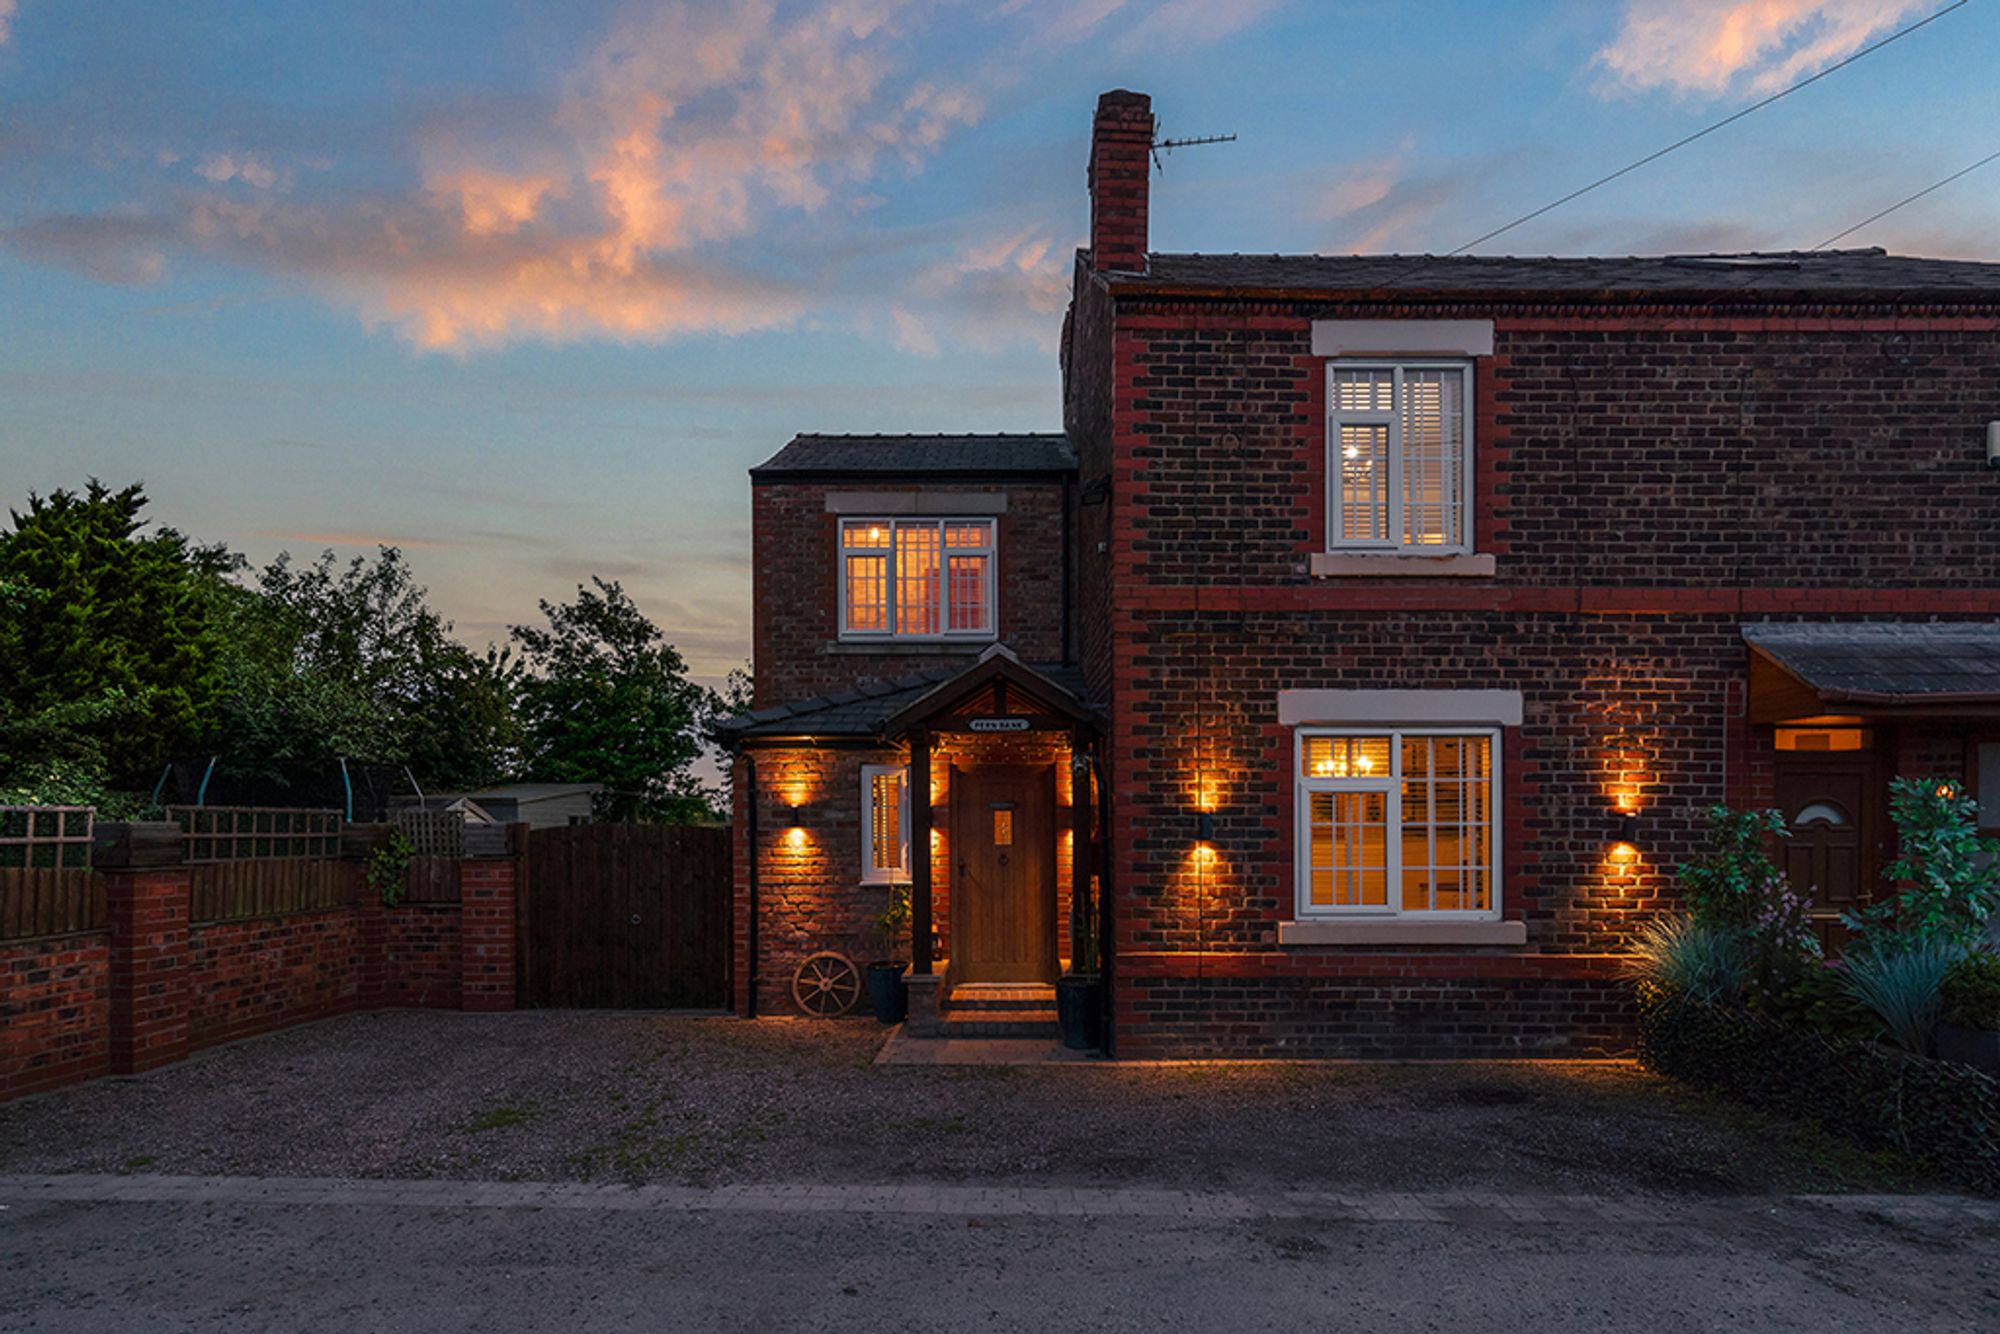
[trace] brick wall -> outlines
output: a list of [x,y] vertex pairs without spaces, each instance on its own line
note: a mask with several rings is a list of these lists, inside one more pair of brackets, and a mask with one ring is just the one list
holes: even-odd
[[[1308,566],[1324,540],[1324,362],[1310,354],[1310,310],[1297,306],[1110,299],[1080,282],[1066,347],[1072,377],[1096,375],[1095,338],[1110,330],[1109,382],[1068,396],[1085,481],[1101,467],[1115,479],[1101,556],[1086,552],[1084,606],[1105,605],[1105,674],[1113,683],[1114,1027],[1117,1054],[1572,1055],[1621,1051],[1632,1029],[1614,967],[1639,925],[1676,903],[1671,868],[1697,850],[1706,805],[1770,799],[1770,731],[1747,723],[1743,619],[1994,616],[2000,482],[1983,468],[1982,423],[2000,412],[2000,321],[1880,311],[1598,309],[1587,313],[1520,306],[1339,306],[1342,317],[1494,318],[1496,353],[1475,366],[1475,548],[1498,557],[1493,579],[1314,579]],[[1276,927],[1294,913],[1292,736],[1277,723],[1277,690],[1308,688],[1519,689],[1527,718],[1502,741],[1503,913],[1526,927],[1526,949],[1280,947]],[[1965,731],[1949,724],[1897,732],[1898,768],[1926,773],[1963,765]],[[1639,792],[1641,860],[1627,869],[1608,862],[1616,789]],[[1194,849],[1194,811],[1205,789],[1218,805],[1213,855]],[[1086,398],[1113,405],[1101,448]]]
[[[970,664],[986,645],[978,643],[940,653],[929,645],[899,651],[838,642],[838,521],[825,505],[828,490],[856,490],[854,483],[765,483],[752,486],[754,690],[758,708],[849,688],[860,682],[895,678],[949,664]],[[1060,482],[1040,481],[1005,485],[944,482],[941,490],[1007,496],[1007,513],[997,516],[996,624],[1002,641],[1028,662],[1060,662],[1064,655],[1062,565],[1064,487]],[[870,483],[869,491],[914,492],[925,488]]]
[[356,1009],[361,985],[359,922],[352,907],[334,910],[195,925],[189,932],[187,961],[188,1049],[197,1049]]
[[514,1007],[514,860],[473,858],[461,862],[461,902],[384,905],[363,886],[360,866],[349,863],[357,896],[350,906],[190,924],[189,872],[182,866],[98,869],[107,930],[0,943],[0,1101],[109,1073],[136,1073],[174,1062],[201,1048],[357,1009],[411,1005],[503,1011]]
[[110,951],[108,931],[0,944],[0,1097],[20,1095],[110,1073]]

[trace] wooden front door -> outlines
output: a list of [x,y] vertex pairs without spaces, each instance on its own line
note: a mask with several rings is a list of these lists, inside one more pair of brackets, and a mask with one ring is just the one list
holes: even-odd
[[1873,902],[1883,888],[1880,873],[1886,815],[1882,808],[1885,781],[1879,761],[1869,752],[1829,756],[1780,754],[1776,774],[1776,796],[1792,834],[1780,847],[1781,864],[1793,889],[1809,895],[1828,944],[1838,944],[1846,934],[1836,925],[1839,913],[1858,910]]
[[1055,820],[1055,767],[995,767],[953,768],[949,798],[952,814],[951,977],[954,982],[1052,982],[1056,975],[1055,891],[1056,877]]

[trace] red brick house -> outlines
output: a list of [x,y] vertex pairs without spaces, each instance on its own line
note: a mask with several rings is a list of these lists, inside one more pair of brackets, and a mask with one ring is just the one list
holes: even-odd
[[824,950],[864,962],[887,949],[875,920],[899,884],[912,894],[913,1015],[961,1023],[1035,1000],[1088,931],[1100,938],[1114,1055],[1586,1056],[1626,1050],[1632,1017],[1619,966],[1637,927],[1675,904],[1672,867],[1697,851],[1707,806],[1780,805],[1798,829],[1785,854],[1826,913],[1871,895],[1890,854],[1885,795],[1891,774],[1947,774],[1980,786],[2000,812],[2000,473],[1987,465],[2000,407],[2000,267],[1861,251],[1649,258],[1538,259],[1161,254],[1148,251],[1149,99],[1119,91],[1100,100],[1090,164],[1092,220],[1063,334],[1064,433],[1044,436],[800,437],[753,473],[756,711],[730,721],[738,829],[736,1003],[744,1013],[793,1012],[799,965]]

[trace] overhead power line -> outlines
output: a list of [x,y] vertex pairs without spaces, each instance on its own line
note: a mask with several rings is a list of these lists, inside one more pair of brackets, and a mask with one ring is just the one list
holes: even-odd
[[1815,251],[1823,250],[1850,235],[1918,200],[1999,159],[1999,150],[1964,168],[1903,199],[1815,245],[1811,249]]
[[1447,256],[1458,255],[1514,229],[1744,118],[1834,73],[1969,4],[1971,0],[1957,0],[1944,8],[1883,38],[1828,67],[1687,136],[1447,252]]

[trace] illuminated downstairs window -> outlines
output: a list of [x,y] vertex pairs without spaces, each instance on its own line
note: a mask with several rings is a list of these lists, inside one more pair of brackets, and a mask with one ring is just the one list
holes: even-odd
[[905,768],[898,766],[864,765],[862,769],[861,815],[863,883],[900,883],[909,879],[908,818],[908,798]]
[[1300,917],[1351,915],[1498,916],[1499,854],[1495,812],[1498,732],[1487,730],[1344,731],[1302,728],[1298,734],[1297,826],[1297,910]]

